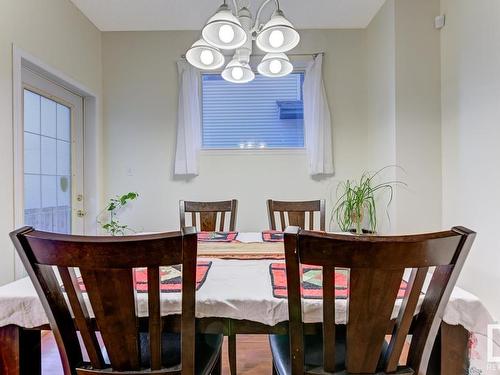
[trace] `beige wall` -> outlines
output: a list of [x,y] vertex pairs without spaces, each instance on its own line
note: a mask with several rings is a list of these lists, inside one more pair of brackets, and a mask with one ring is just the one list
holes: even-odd
[[[396,164],[396,105],[395,46],[395,6],[394,1],[387,1],[366,29],[366,57],[365,61],[366,77],[366,114],[367,140],[366,151],[369,157],[367,168],[371,170],[375,170]],[[395,200],[390,204],[389,213],[391,220],[387,220],[385,208],[387,203],[388,195],[384,193],[379,195],[379,202],[378,219],[380,232],[394,232],[396,224],[395,217],[397,203]],[[396,176],[396,169],[391,167],[385,170],[381,177],[382,180],[394,180]]]
[[486,304],[496,318],[500,319],[500,300],[497,287],[500,283],[500,244],[498,238],[498,218],[500,175],[498,164],[500,153],[498,142],[500,138],[500,48],[500,2],[496,0],[442,0],[442,12],[447,15],[446,25],[442,32],[441,48],[442,54],[442,105],[443,173],[443,222],[446,226],[465,225],[477,231],[478,235],[459,282],[461,286],[479,296]]
[[7,234],[14,228],[13,199],[13,162],[12,95],[12,44],[13,44],[74,79],[99,94],[101,93],[101,34],[80,12],[69,0],[45,0],[41,1],[25,0],[0,0],[0,149],[2,153],[0,160],[0,174],[2,178],[0,186],[0,260],[0,285],[14,279],[14,251]]
[[400,233],[419,232],[437,230],[442,227],[441,216],[441,133],[440,72],[440,32],[434,28],[434,18],[440,13],[440,0],[390,0],[395,2],[396,69],[396,164],[404,168],[406,172],[397,172],[397,178],[408,182],[408,189],[399,189],[397,197],[396,230]]
[[[384,227],[385,231],[400,233],[407,233],[437,230],[441,229],[441,178],[440,47],[439,32],[433,28],[433,19],[439,12],[439,0],[388,0],[366,29],[367,39],[366,57],[367,111],[366,124],[368,128],[369,143],[366,147],[372,170],[387,165],[396,165],[404,169],[390,169],[383,174],[385,179],[395,178],[408,184],[408,188],[397,188],[395,199],[390,207],[391,225]],[[381,201],[380,215],[384,205]]]
[[132,209],[134,216],[125,214],[123,220],[138,229],[149,230],[173,229],[178,227],[178,199],[207,200],[234,198],[240,199],[238,226],[239,230],[260,230],[267,227],[265,198],[289,199],[329,198],[334,194],[337,180],[358,176],[366,168],[367,156],[364,148],[366,144],[364,89],[364,54],[365,32],[361,30],[306,31],[301,32],[301,46],[296,52],[325,51],[324,76],[328,96],[333,116],[333,132],[335,177],[317,181],[308,176],[305,154],[301,152],[288,153],[284,151],[256,153],[248,152],[204,152],[201,158],[200,175],[189,181],[173,178],[172,171],[175,144],[178,89],[177,80],[176,61],[196,38],[196,32],[111,32],[103,34],[104,120],[106,125],[105,142],[105,191],[110,195],[136,190],[141,196]]
[[268,152],[202,152],[200,176],[190,180],[176,179],[171,175],[175,144],[177,101],[177,76],[175,62],[196,38],[197,32],[111,32],[103,34],[104,120],[106,128],[105,139],[105,191],[108,196],[136,189],[142,196],[124,216],[124,220],[139,230],[158,230],[178,227],[178,212],[177,201],[181,199],[208,200],[236,197],[240,200],[239,230],[259,230],[267,225],[264,200],[269,197],[287,199],[328,198],[330,210],[338,181],[357,177],[366,170],[376,170],[387,165],[398,164],[408,172],[404,175],[392,171],[384,175],[386,179],[400,178],[409,183],[409,190],[400,189],[390,209],[391,223],[386,218],[382,197],[379,212],[381,232],[414,232],[441,229],[440,69],[439,32],[433,28],[433,18],[439,11],[439,0],[423,0],[418,2],[389,0],[366,30],[303,30],[299,52],[325,51],[324,77],[333,117],[333,130],[335,177],[318,181],[308,177],[304,153]]

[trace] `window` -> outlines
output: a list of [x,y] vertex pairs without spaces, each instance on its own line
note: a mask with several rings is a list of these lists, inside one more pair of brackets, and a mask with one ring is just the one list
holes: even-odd
[[70,108],[25,89],[24,95],[24,206],[25,224],[36,227],[38,229],[66,233],[71,233],[71,205],[70,198],[71,186],[70,167],[71,163],[70,124]]
[[304,77],[304,73],[296,72],[280,78],[269,78],[258,74],[252,82],[244,84],[236,84],[225,81],[219,74],[203,74],[202,79],[202,93],[203,149],[267,148],[304,148],[303,102],[302,89]]

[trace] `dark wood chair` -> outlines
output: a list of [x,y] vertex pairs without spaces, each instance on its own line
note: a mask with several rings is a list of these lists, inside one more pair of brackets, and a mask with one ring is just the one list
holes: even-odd
[[[475,237],[475,233],[463,227],[456,227],[449,231],[428,234],[404,236],[365,236],[337,235],[306,231],[288,227],[285,236],[285,247],[289,317],[289,336],[270,336],[275,373],[299,375],[306,374],[389,374],[427,374],[440,372],[427,372],[431,351],[441,323],[443,312]],[[322,266],[323,286],[323,322],[321,334],[303,336],[303,329],[299,270],[301,264]],[[334,273],[336,267],[349,269],[348,319],[345,326],[335,325]],[[399,292],[405,267],[412,270],[396,321],[390,319]],[[421,293],[429,267],[436,267],[422,303],[419,313],[415,315]],[[411,332],[412,338],[406,365],[398,365],[406,338]],[[384,337],[392,332],[389,344]]]
[[[221,335],[195,335],[195,301],[197,238],[195,228],[187,228],[183,231],[158,234],[123,237],[97,237],[64,235],[36,231],[28,226],[9,234],[36,289],[48,318],[58,346],[65,375],[115,374],[155,375],[180,374],[184,375],[220,373],[220,354],[223,339]],[[160,313],[160,267],[182,264],[182,314],[180,318],[180,333],[163,329]],[[148,317],[137,317],[134,278],[134,268],[147,267],[148,291]],[[91,317],[81,288],[83,282],[95,318]],[[85,363],[77,334],[78,330],[90,361]],[[100,332],[105,350],[100,347],[96,332]],[[53,267],[57,267],[63,286],[58,280]],[[77,277],[76,267],[81,274],[81,281]],[[64,294],[68,296],[69,306],[66,300]]]
[[[180,222],[181,228],[186,226],[186,215],[187,213],[191,214],[191,225],[202,231],[225,231],[226,223],[226,213],[229,213],[229,222],[228,231],[235,231],[238,201],[234,200],[213,202],[201,202],[185,201],[181,200],[179,205],[180,211]],[[197,225],[198,222],[197,217],[199,214],[199,225]],[[219,226],[217,228],[217,222],[219,222]]]
[[[271,230],[277,230],[276,219],[275,213],[279,214],[281,230],[284,231],[287,226],[296,226],[303,229],[314,230],[314,212],[320,212],[319,231],[325,231],[325,200],[303,201],[277,201],[269,199],[267,201],[269,224]],[[306,213],[308,217],[308,225],[306,228]]]
[[[238,201],[234,199],[227,201],[204,202],[186,201],[182,200],[179,202],[180,222],[181,229],[186,225],[186,213],[191,214],[191,225],[202,231],[225,231],[226,213],[229,213],[229,222],[228,231],[235,231],[236,223]],[[228,350],[230,370],[232,375],[236,375],[236,344],[236,335],[228,335]],[[219,225],[217,230],[217,221],[219,221]],[[196,219],[199,214],[199,221]]]

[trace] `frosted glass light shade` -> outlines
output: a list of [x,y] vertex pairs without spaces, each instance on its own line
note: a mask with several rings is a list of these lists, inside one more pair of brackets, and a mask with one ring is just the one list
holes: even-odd
[[235,59],[233,59],[226,67],[222,73],[222,77],[227,81],[234,83],[247,83],[251,81],[255,78],[255,75],[248,63],[242,63]]
[[219,68],[223,66],[225,62],[224,55],[216,48],[212,46],[202,39],[200,39],[194,43],[190,49],[186,53],[186,58],[189,63],[199,69],[204,70],[214,70]]
[[291,22],[286,19],[282,11],[276,11],[268,22],[264,26],[257,36],[256,41],[258,48],[265,52],[272,53],[281,53],[289,51],[298,45],[300,39],[300,35],[295,29]]
[[270,53],[266,54],[257,68],[258,72],[263,75],[269,77],[281,77],[285,76],[289,74],[293,71],[293,66],[288,57],[283,53]]
[[203,39],[210,44],[220,49],[229,50],[236,49],[244,45],[247,40],[247,34],[243,28],[238,18],[232,14],[228,6],[224,4],[218,10],[215,15],[210,18],[205,26],[202,30]]

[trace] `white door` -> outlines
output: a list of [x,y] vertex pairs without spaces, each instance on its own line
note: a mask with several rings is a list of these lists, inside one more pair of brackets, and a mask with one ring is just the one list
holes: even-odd
[[83,157],[83,98],[23,67],[22,76],[23,87],[22,100],[23,126],[23,179],[24,191],[23,196],[24,224],[45,231],[71,234],[84,234]]

